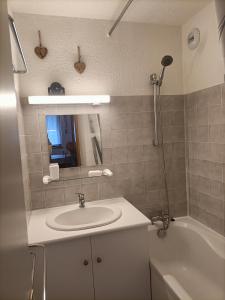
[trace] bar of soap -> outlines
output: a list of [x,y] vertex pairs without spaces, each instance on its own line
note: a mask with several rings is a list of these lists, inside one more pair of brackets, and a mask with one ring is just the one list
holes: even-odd
[[88,174],[89,177],[95,177],[102,176],[102,170],[91,170],[93,171],[89,171]]
[[109,177],[113,176],[113,172],[109,169],[104,169],[102,173],[103,173],[104,176],[109,176]]

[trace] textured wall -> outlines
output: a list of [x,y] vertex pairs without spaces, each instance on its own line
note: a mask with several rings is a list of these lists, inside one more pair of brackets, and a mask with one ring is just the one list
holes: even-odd
[[[164,182],[162,172],[162,154],[161,150],[152,146],[153,132],[153,100],[151,96],[136,96],[134,97],[112,97],[112,102],[108,105],[103,105],[98,107],[70,105],[64,106],[38,106],[24,105],[23,110],[28,158],[32,195],[32,208],[34,209],[68,204],[77,201],[75,193],[81,191],[85,193],[86,199],[90,201],[100,199],[119,196],[123,196],[131,202],[142,211],[147,214],[160,209],[165,203],[165,197]],[[71,114],[73,113],[100,113],[103,141],[103,156],[105,167],[111,168],[115,175],[111,178],[96,178],[53,183],[46,186],[42,184],[42,176],[48,174],[48,154],[45,121],[45,114]],[[172,214],[177,216],[186,215],[187,202],[186,204],[184,133],[184,101],[183,96],[162,96],[162,105],[163,131],[164,135],[166,164],[171,210]],[[60,169],[60,176],[69,177],[76,175],[87,175],[87,169],[83,168]]]
[[[27,222],[28,223],[29,221],[31,209],[31,199],[30,182],[29,178],[28,161],[26,146],[25,138],[24,123],[22,108],[20,98],[20,94],[19,79],[20,75],[16,74],[14,74],[14,82],[17,98],[17,113],[18,125],[19,135],[20,151],[21,157],[22,175],[23,179],[24,199],[26,212]],[[10,39],[11,37],[11,44],[12,60],[14,65],[18,65],[19,64],[19,60],[18,56],[17,49],[13,35],[11,34]],[[9,11],[10,15],[13,16],[13,12]]]
[[[182,28],[182,41],[183,63],[183,79],[184,93],[187,94],[220,84],[224,83],[224,64],[222,50],[219,40],[218,27],[215,5],[214,1],[209,4],[197,14],[188,21]],[[193,50],[190,50],[187,45],[187,36],[195,26],[201,30],[201,42],[197,49]]]
[[222,234],[225,234],[225,191],[224,187],[225,179],[225,171],[224,167],[225,163],[225,86],[224,84],[187,95],[185,103],[186,125],[186,137],[187,157],[189,197],[189,209],[190,215]]
[[[218,20],[218,24],[220,24],[224,17],[225,8],[225,4],[224,0],[215,0],[216,9],[217,13]],[[225,64],[225,29],[223,32],[221,41],[223,50],[224,62]]]
[[[42,16],[38,15],[15,14],[15,20],[27,61],[29,70],[28,74],[20,76],[20,92],[21,96],[46,94],[48,86],[54,81],[59,81],[65,86],[67,94],[108,94],[117,96],[130,95],[148,95],[153,93],[149,83],[149,77],[151,73],[160,71],[161,67],[161,59],[163,55],[170,54],[174,56],[174,63],[167,71],[168,76],[165,77],[165,83],[162,89],[162,93],[167,94],[182,94],[182,73],[181,50],[181,28],[173,26],[166,26],[131,23],[120,23],[120,31],[116,31],[112,38],[108,38],[106,34],[112,24],[108,21],[102,21],[61,17]],[[42,34],[43,45],[48,46],[49,54],[44,60],[40,60],[34,53],[34,49],[38,43],[37,31],[40,29]],[[80,75],[75,71],[73,65],[77,58],[77,45],[81,45],[81,55],[87,66],[85,73]]]
[[24,122],[22,107],[19,101],[18,99],[17,104],[17,108],[18,128],[19,132],[20,152],[21,156],[22,174],[23,179],[24,199],[27,216],[27,223],[29,220],[31,208],[31,199],[30,182],[29,173],[28,162],[28,158],[27,154],[25,137]]

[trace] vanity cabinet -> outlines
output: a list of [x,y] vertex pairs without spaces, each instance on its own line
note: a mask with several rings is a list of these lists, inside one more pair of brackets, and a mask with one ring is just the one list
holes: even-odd
[[150,300],[150,294],[149,261],[147,227],[140,227],[131,229],[119,231],[66,241],[57,242],[47,245],[47,299],[50,300],[140,300]]
[[48,244],[46,247],[47,274],[46,287],[47,296],[46,299],[51,300],[94,300],[93,280],[92,269],[92,265],[91,246],[89,237],[77,240],[69,240]]
[[[91,238],[92,242],[92,250],[93,266],[95,290],[95,294],[96,300],[150,300],[149,292],[150,288],[149,273],[149,261],[147,235],[147,228],[142,229],[137,229],[127,230],[105,235],[100,235]],[[97,261],[100,257],[101,262]]]

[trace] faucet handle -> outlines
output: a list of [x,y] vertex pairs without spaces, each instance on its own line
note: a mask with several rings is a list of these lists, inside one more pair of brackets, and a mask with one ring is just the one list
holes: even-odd
[[85,206],[85,197],[84,193],[74,193],[78,195],[79,202],[79,206],[80,208],[84,208]]
[[84,200],[84,193],[78,192],[74,194],[77,195],[78,195],[79,200]]
[[163,219],[170,219],[170,215],[168,210],[165,210],[162,215]]

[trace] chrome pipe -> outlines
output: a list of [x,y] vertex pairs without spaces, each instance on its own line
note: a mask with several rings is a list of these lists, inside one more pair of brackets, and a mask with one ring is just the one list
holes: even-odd
[[117,26],[126,12],[127,10],[134,0],[128,0],[128,2],[126,4],[118,17],[109,31],[107,35],[109,37],[110,37]]
[[153,98],[154,104],[154,133],[153,146],[159,146],[158,131],[158,113],[157,96],[158,96],[157,93],[159,86],[159,80],[157,76],[157,74],[153,73],[150,77],[150,81],[153,86],[153,94],[154,100]]
[[31,291],[29,298],[29,300],[34,300],[34,285],[35,269],[36,259],[36,255],[32,250],[32,249],[37,248],[41,248],[43,252],[43,285],[42,300],[46,300],[46,258],[45,245],[43,244],[32,244],[28,246],[31,250],[31,255],[33,255],[33,264],[32,268],[31,283],[32,284]]
[[158,145],[159,147],[158,131],[158,122],[157,105],[157,88],[158,88],[157,84],[153,84],[154,96],[154,136],[153,145],[157,147]]
[[14,19],[9,15],[8,15],[10,27],[14,37],[18,50],[21,56],[22,61],[24,66],[24,70],[16,70],[14,66],[13,67],[13,73],[20,74],[24,74],[28,71],[26,62],[25,58],[20,42],[19,38],[15,24]]

